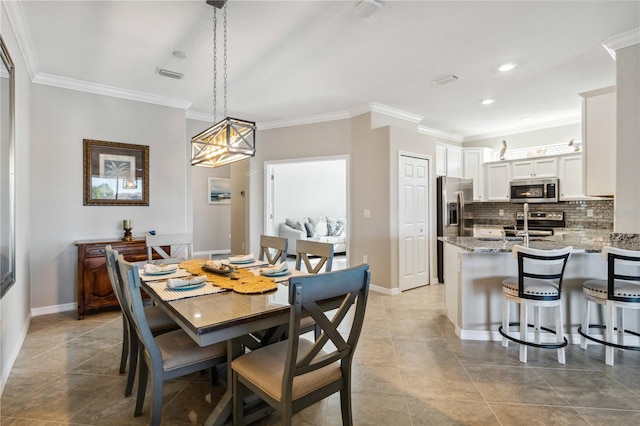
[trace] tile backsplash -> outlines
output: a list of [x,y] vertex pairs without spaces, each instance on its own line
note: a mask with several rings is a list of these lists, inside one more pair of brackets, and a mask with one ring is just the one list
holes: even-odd
[[[613,230],[614,206],[613,200],[584,200],[553,203],[529,203],[530,211],[535,212],[552,212],[563,211],[565,215],[566,228]],[[474,225],[494,225],[503,226],[514,225],[516,221],[516,212],[523,210],[523,204],[509,203],[475,202],[474,207]],[[589,210],[593,210],[593,216],[586,216]],[[499,216],[499,211],[503,209],[503,216]]]

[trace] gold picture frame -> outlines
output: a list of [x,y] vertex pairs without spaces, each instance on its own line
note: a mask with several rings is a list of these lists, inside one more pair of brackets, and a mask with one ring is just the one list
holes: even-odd
[[84,139],[83,144],[84,206],[113,206],[117,205],[128,206],[149,206],[149,146]]

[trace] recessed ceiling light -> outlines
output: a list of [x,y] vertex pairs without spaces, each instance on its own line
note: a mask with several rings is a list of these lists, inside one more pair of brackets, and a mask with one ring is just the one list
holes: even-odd
[[502,72],[506,72],[510,71],[516,67],[516,64],[514,63],[507,63],[503,64],[497,69]]
[[489,99],[485,99],[480,102],[484,105],[489,105],[495,102],[495,99],[493,99],[487,98]]
[[173,51],[172,54],[175,57],[179,59],[183,59],[187,58],[187,54],[185,52],[181,51]]

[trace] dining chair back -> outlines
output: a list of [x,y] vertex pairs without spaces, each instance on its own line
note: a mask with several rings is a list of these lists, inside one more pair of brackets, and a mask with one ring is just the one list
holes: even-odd
[[163,394],[163,386],[165,381],[206,369],[214,369],[217,365],[226,362],[226,343],[222,342],[217,344],[201,347],[182,329],[175,330],[155,337],[149,327],[140,291],[141,285],[138,266],[133,263],[127,262],[121,254],[118,258],[118,265],[120,274],[123,278],[126,307],[129,311],[137,335],[142,345],[140,361],[137,399],[134,416],[141,416],[146,392],[148,376],[151,375],[152,393],[151,425],[160,425]]
[[[129,365],[127,373],[127,379],[125,387],[125,396],[131,395],[137,367],[139,342],[129,310],[126,309],[127,303],[126,295],[124,292],[124,284],[117,265],[118,252],[112,249],[111,245],[105,246],[105,254],[107,270],[111,285],[122,312],[123,337],[120,366],[119,371],[121,375],[125,372],[127,361]],[[179,328],[177,324],[165,313],[157,306],[148,306],[145,309],[151,331],[154,335],[162,334]]]
[[[581,348],[586,349],[589,340],[605,345],[605,361],[607,365],[614,366],[615,349],[640,351],[640,346],[637,339],[640,335],[640,329],[631,330],[627,329],[624,320],[624,309],[640,310],[640,251],[607,246],[602,248],[602,257],[607,263],[607,280],[599,279],[586,280],[583,284],[584,304],[582,321],[578,331],[581,335]],[[590,324],[590,306],[591,302],[606,307],[606,312],[604,324]],[[606,330],[604,338],[589,332],[593,328]],[[625,341],[630,338],[634,340],[635,344]]]
[[277,263],[286,261],[286,255],[288,246],[288,242],[287,238],[277,237],[273,236],[261,235],[260,240],[260,245],[259,260],[264,261],[266,256],[266,260],[269,264],[273,265]]
[[[498,330],[502,336],[502,345],[507,348],[509,339],[520,344],[520,362],[527,362],[527,346],[549,349],[557,349],[558,363],[565,364],[565,348],[568,342],[563,333],[562,307],[561,302],[563,277],[567,262],[572,250],[571,246],[553,250],[543,250],[515,245],[512,250],[513,256],[517,259],[518,271],[518,276],[502,280],[503,300],[503,321]],[[540,326],[540,308],[555,308],[555,330]],[[529,306],[533,307],[534,317],[534,341],[528,340],[528,328],[527,311]],[[520,305],[520,322],[510,322],[509,302],[514,302]],[[541,343],[540,330],[555,334],[555,343]],[[510,326],[519,326],[519,339],[510,334]]]
[[[296,255],[295,270],[302,270],[302,264],[304,263],[306,271],[311,274],[317,274],[325,266],[325,272],[329,272],[332,270],[332,266],[334,254],[334,245],[330,243],[306,240],[297,240],[296,245]],[[317,263],[313,264],[311,260],[313,258],[317,258]]]
[[[289,295],[290,311],[288,339],[253,351],[237,358],[232,363],[234,398],[233,396],[234,423],[243,424],[243,402],[248,388],[279,412],[283,423],[289,425],[293,414],[323,399],[336,392],[340,392],[343,425],[352,425],[351,396],[351,368],[353,356],[362,329],[370,281],[370,273],[368,265],[359,266],[323,274],[292,277],[289,284]],[[323,332],[314,342],[301,336],[301,320],[310,315]],[[355,303],[355,310],[347,314]],[[340,331],[348,330],[346,337]],[[326,312],[339,306],[336,311]]]
[[159,235],[146,235],[147,253],[147,260],[149,263],[162,264],[175,264],[192,258],[192,252],[193,238],[192,234],[163,234]]

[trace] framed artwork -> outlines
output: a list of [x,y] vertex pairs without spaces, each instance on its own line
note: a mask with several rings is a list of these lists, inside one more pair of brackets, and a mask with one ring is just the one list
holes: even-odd
[[149,206],[149,146],[83,139],[84,159],[83,163],[84,175],[84,206],[112,205]]
[[208,204],[230,204],[231,200],[231,182],[229,178],[224,178],[208,177]]

